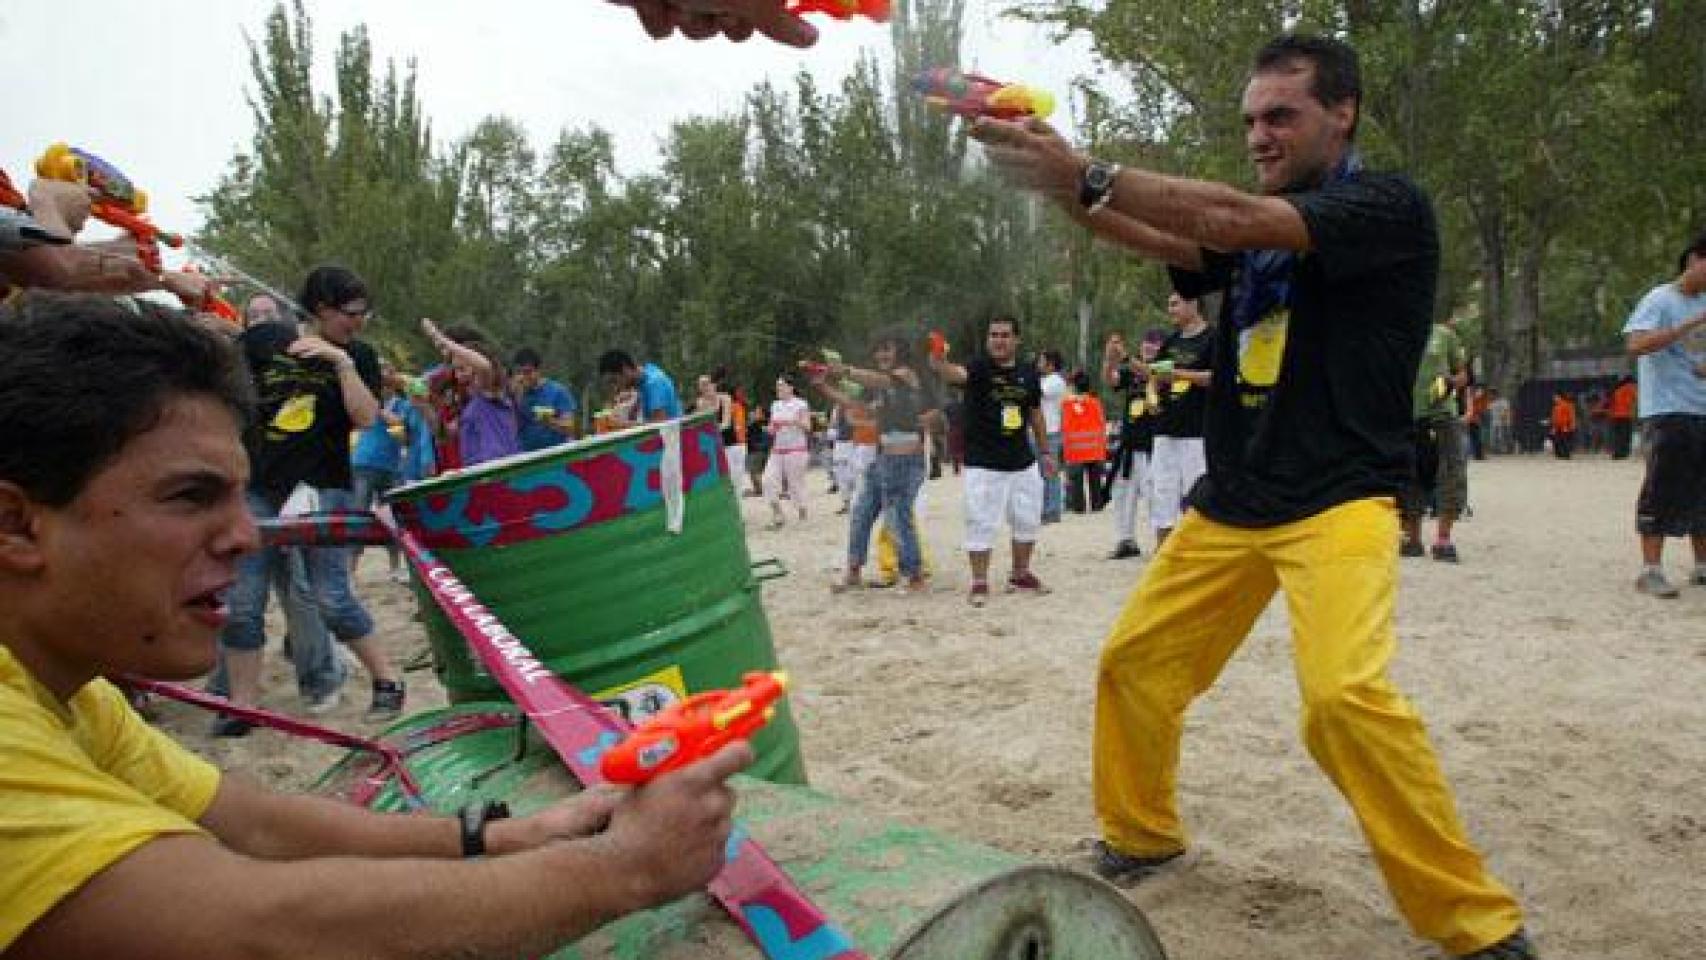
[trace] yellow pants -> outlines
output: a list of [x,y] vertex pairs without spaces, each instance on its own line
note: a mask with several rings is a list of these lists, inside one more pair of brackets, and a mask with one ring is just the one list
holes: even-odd
[[1093,751],[1095,804],[1104,837],[1116,849],[1139,856],[1182,850],[1188,842],[1176,808],[1176,779],[1183,719],[1190,702],[1212,685],[1277,589],[1283,587],[1291,620],[1295,663],[1302,696],[1302,736],[1312,756],[1351,804],[1399,909],[1416,932],[1456,955],[1472,952],[1509,936],[1521,926],[1521,911],[1510,893],[1488,874],[1460,824],[1452,797],[1418,714],[1386,676],[1396,646],[1393,624],[1397,577],[1398,517],[1389,499],[1349,502],[1302,521],[1267,529],[1230,528],[1191,511],[1173,532],[1129,598],[1106,642],[1100,662]]
[[[897,582],[900,576],[899,569],[898,541],[889,530],[885,521],[880,521],[877,530],[876,546],[878,575],[882,581]],[[914,532],[918,539],[921,563],[920,572],[923,577],[932,576],[931,562],[919,529],[915,513],[913,521]]]

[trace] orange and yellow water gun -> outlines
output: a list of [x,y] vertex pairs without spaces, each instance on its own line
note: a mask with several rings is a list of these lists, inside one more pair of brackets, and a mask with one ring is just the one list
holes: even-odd
[[966,73],[952,67],[940,67],[921,72],[913,81],[914,90],[921,95],[930,106],[970,119],[985,117],[1003,120],[1012,120],[1031,117],[1046,119],[1055,110],[1055,100],[1050,92],[1018,84],[1005,83],[974,73]]
[[787,12],[796,16],[811,13],[822,13],[843,21],[850,20],[855,16],[862,16],[876,22],[888,22],[891,14],[891,0],[793,0],[787,7]]
[[651,718],[602,756],[600,762],[601,772],[609,782],[637,785],[706,757],[738,739],[747,739],[774,716],[774,703],[784,694],[788,680],[784,672],[747,672],[738,689],[704,692],[672,705]]
[[160,273],[162,268],[158,244],[180,249],[185,241],[181,235],[163,230],[146,218],[147,193],[139,188],[115,166],[92,153],[60,142],[50,145],[35,164],[37,175],[43,178],[86,185],[97,193],[90,210],[95,217],[130,234],[136,243],[139,260],[153,272]]

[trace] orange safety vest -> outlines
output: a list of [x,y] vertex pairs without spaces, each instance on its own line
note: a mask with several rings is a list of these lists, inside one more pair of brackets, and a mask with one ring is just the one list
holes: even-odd
[[1574,433],[1577,428],[1575,408],[1573,402],[1565,399],[1556,399],[1552,409],[1551,426],[1554,433]]
[[1067,398],[1062,404],[1062,432],[1065,462],[1073,464],[1102,462],[1107,456],[1106,421],[1099,399],[1091,394]]

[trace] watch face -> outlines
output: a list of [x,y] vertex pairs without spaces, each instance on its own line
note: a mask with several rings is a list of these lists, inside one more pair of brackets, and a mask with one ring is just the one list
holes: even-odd
[[1086,182],[1092,188],[1099,191],[1105,189],[1110,185],[1113,178],[1113,169],[1107,165],[1099,164],[1093,164],[1086,171]]

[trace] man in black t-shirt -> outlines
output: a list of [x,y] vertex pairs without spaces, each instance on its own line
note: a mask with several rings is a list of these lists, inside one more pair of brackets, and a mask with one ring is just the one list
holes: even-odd
[[1109,502],[1113,504],[1117,542],[1109,559],[1124,559],[1142,556],[1136,533],[1138,503],[1150,490],[1150,469],[1157,422],[1163,401],[1160,385],[1150,374],[1150,365],[1158,360],[1166,336],[1161,330],[1149,330],[1143,337],[1136,356],[1128,356],[1123,338],[1113,335],[1105,346],[1102,376],[1108,387],[1117,392],[1120,411],[1119,441],[1113,453],[1109,479]]
[[[251,469],[247,502],[256,519],[275,517],[299,485],[334,495],[351,487],[350,432],[371,424],[377,415],[381,376],[376,352],[355,337],[369,311],[367,289],[358,276],[340,267],[320,267],[306,279],[300,305],[307,314],[306,333],[289,319],[252,324],[237,340],[256,390],[256,412],[243,438]],[[221,632],[222,664],[211,685],[238,703],[255,704],[258,699],[268,583],[279,586],[301,692],[311,713],[322,713],[336,706],[345,671],[330,642],[327,617],[335,618],[341,637],[375,677],[375,707],[402,708],[402,681],[371,636],[372,624],[347,588],[348,561],[341,550],[322,549],[307,557],[307,576],[291,575],[289,565],[297,562],[292,551],[261,550],[242,559],[230,597],[231,619]],[[244,721],[223,717],[215,721],[214,735],[241,736],[251,728]]]
[[1094,748],[1094,794],[1103,836],[1093,850],[1097,872],[1120,881],[1140,878],[1180,855],[1188,844],[1174,795],[1183,719],[1192,700],[1210,686],[1279,587],[1287,593],[1307,747],[1352,806],[1396,903],[1413,929],[1459,958],[1526,960],[1535,956],[1514,897],[1490,875],[1465,833],[1419,715],[1388,678],[1397,578],[1398,519],[1394,499],[1410,477],[1411,390],[1431,320],[1439,263],[1437,231],[1429,198],[1405,177],[1366,172],[1352,143],[1362,97],[1356,54],[1337,40],[1285,35],[1258,53],[1242,102],[1248,145],[1262,194],[1105,164],[1080,155],[1044,125],[981,121],[973,128],[1000,173],[1054,198],[1093,230],[1174,268],[1174,287],[1186,298],[1224,291],[1205,426],[1208,469],[1187,513],[1149,568],[1108,637],[1100,665]]
[[[933,353],[930,364],[945,384],[963,387],[965,431],[965,544],[973,577],[967,599],[974,606],[982,607],[989,598],[988,571],[992,546],[1004,517],[1011,535],[1012,567],[1007,592],[1046,593],[1047,589],[1029,567],[1042,516],[1044,476],[1053,477],[1058,469],[1053,459],[1041,410],[1041,386],[1034,367],[1016,362],[1020,337],[1018,320],[999,315],[988,322],[986,334],[986,355],[961,366]],[[1033,450],[1042,451],[1040,468]]]
[[1203,430],[1214,355],[1214,329],[1202,318],[1197,298],[1174,293],[1169,297],[1167,311],[1176,328],[1163,341],[1156,362],[1142,368],[1156,383],[1160,405],[1155,414],[1153,448],[1150,465],[1150,518],[1158,550],[1179,521],[1190,493],[1206,469]]

